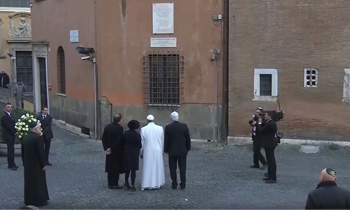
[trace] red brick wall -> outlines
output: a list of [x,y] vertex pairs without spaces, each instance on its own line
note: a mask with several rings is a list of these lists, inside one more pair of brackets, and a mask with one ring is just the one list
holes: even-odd
[[[350,17],[348,12],[350,8],[350,1],[344,0],[290,0],[286,1],[266,0],[259,1],[253,0],[231,0],[229,7],[230,12],[229,17],[229,136],[250,136],[250,128],[247,122],[258,105],[271,109],[275,108],[275,102],[267,102],[253,101],[254,75],[254,68],[278,68],[278,94],[282,107],[286,112],[284,121],[278,124],[281,130],[285,132],[287,137],[317,139],[341,139],[350,140],[350,107],[342,102],[344,69],[350,67]],[[318,88],[304,88],[304,68],[319,68]]]

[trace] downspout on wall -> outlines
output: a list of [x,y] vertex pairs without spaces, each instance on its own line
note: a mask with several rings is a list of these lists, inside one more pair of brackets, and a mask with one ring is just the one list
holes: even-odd
[[229,70],[228,72],[229,64],[229,12],[229,0],[223,0],[223,57],[222,55],[223,63],[222,69],[223,73],[223,87],[222,108],[222,125],[221,129],[222,139],[223,142],[227,143],[228,131],[228,105],[229,101],[228,98],[228,94]]

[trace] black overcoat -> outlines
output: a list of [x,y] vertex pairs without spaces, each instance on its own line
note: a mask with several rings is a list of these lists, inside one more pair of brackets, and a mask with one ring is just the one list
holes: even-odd
[[142,147],[141,139],[141,135],[135,130],[129,130],[124,133],[124,137],[123,138],[125,147],[124,156],[124,163],[125,169],[130,170],[138,170],[139,168],[139,162],[140,150]]
[[262,147],[267,148],[273,148],[277,146],[277,144],[275,138],[277,137],[275,137],[277,130],[277,125],[275,121],[274,120],[270,120],[266,122],[257,126],[258,134],[259,132],[259,137],[261,140]]
[[49,198],[46,180],[46,174],[44,169],[46,161],[44,149],[44,143],[42,137],[32,132],[31,132],[23,138],[22,143],[22,157],[24,168],[24,200],[26,205],[30,205],[39,206],[45,205]]
[[188,127],[185,123],[177,122],[179,121],[175,121],[165,127],[164,136],[164,152],[167,153],[171,156],[178,156],[187,155],[188,151],[191,150],[191,141]]
[[124,173],[123,158],[124,147],[123,140],[123,127],[117,123],[110,123],[105,127],[102,138],[103,147],[105,151],[109,148],[111,149],[111,153],[110,155],[106,155],[105,172],[112,173]]
[[40,121],[43,134],[43,136],[44,136],[46,140],[51,140],[53,138],[52,125],[52,115],[51,117],[48,113],[45,118],[46,119],[43,119],[43,115],[41,114],[37,116],[37,120],[39,120]]
[[337,187],[336,183],[327,181],[328,182],[321,182],[317,187],[317,188],[309,193],[308,196],[305,209],[350,209],[350,191]]
[[12,116],[12,115],[10,116],[4,111],[1,118],[2,133],[2,137],[6,142],[10,141],[14,141],[16,132],[15,125],[15,120]]

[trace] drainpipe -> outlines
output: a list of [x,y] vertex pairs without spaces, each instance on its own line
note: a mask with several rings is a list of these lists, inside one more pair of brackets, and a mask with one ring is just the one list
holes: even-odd
[[216,50],[216,64],[217,62],[216,69],[216,76],[217,82],[216,80],[217,85],[216,90],[217,88],[217,102],[216,106],[217,124],[216,129],[217,127],[216,133],[217,131],[217,141],[221,141],[221,126],[220,107],[220,71],[221,64],[220,66],[221,56],[221,49],[219,48],[217,49]]
[[98,107],[98,97],[97,90],[98,92],[97,77],[97,67],[96,60],[95,56],[92,60],[94,68],[94,133],[95,139],[98,139],[98,128],[97,130],[98,124],[98,117],[97,113]]

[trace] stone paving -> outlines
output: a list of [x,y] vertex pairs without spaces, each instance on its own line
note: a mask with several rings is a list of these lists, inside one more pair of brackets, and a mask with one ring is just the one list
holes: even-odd
[[[140,191],[140,179],[141,171],[138,171],[136,183],[138,187],[136,193],[122,190],[107,190],[107,182],[104,170],[104,154],[100,141],[85,139],[66,131],[54,127],[55,138],[52,144],[51,162],[53,166],[47,168],[47,179],[51,200],[49,205],[44,208],[51,209],[82,209],[141,208],[156,209],[189,208],[193,209],[204,208],[271,208],[275,209],[286,208],[304,208],[307,193],[317,185],[320,171],[326,167],[333,167],[338,173],[338,185],[350,190],[350,147],[335,147],[323,146],[318,153],[305,154],[300,151],[300,146],[294,145],[279,145],[276,152],[278,171],[278,184],[265,184],[262,180],[265,171],[248,168],[252,163],[252,151],[251,146],[225,146],[215,143],[193,143],[193,149],[188,156],[187,187],[184,191],[171,189],[167,158],[165,156],[166,170],[166,184],[162,189],[153,191]],[[0,208],[8,208],[17,209],[23,206],[23,169],[20,158],[16,156],[16,162],[20,167],[18,171],[7,170],[6,157],[0,157]],[[123,175],[119,184],[123,183]]]

